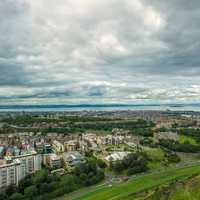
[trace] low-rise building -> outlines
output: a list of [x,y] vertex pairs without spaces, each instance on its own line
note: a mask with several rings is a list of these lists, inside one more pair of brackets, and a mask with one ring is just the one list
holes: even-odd
[[167,140],[171,140],[178,141],[179,139],[179,135],[177,133],[173,132],[155,132],[154,135],[155,140],[159,141],[159,140],[163,139]]
[[35,148],[38,153],[43,153],[44,148],[44,144],[41,142],[36,142],[35,144]]
[[53,152],[52,150],[52,146],[50,144],[46,143],[45,145],[44,143],[43,150],[44,155],[45,154],[49,154]]
[[55,154],[52,154],[50,155],[49,164],[52,169],[56,169],[61,168],[62,165],[60,156],[59,156]]
[[63,158],[64,158],[65,165],[68,167],[73,167],[77,165],[77,164],[84,163],[85,161],[84,157],[78,152],[67,152],[65,153]]
[[129,152],[115,152],[105,157],[105,159],[104,159],[108,164],[113,163],[117,161],[121,161],[129,154],[131,153]]
[[54,150],[58,153],[60,153],[64,152],[65,149],[63,144],[56,140],[53,141],[53,145],[52,145]]
[[107,135],[104,137],[102,137],[102,144],[107,145],[118,145],[123,143],[124,141],[124,137],[122,136]]
[[64,145],[66,151],[76,151],[78,148],[78,144],[77,140],[72,140],[65,142]]

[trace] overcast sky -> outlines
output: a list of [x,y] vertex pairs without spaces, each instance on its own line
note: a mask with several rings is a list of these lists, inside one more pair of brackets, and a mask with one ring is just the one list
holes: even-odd
[[13,103],[133,103],[178,102],[197,102],[200,98],[200,0],[195,0],[0,0],[0,104]]

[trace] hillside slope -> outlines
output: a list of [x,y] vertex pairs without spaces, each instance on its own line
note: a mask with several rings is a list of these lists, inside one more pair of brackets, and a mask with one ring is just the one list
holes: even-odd
[[[171,188],[169,188],[169,192],[163,188],[165,184],[167,188],[171,186],[170,184],[181,183],[181,180],[186,180],[190,177],[195,175],[200,174],[200,165],[195,166],[180,168],[173,168],[155,173],[148,174],[131,179],[128,182],[124,183],[117,184],[112,187],[103,186],[99,188],[89,192],[85,192],[81,194],[80,193],[75,197],[71,198],[68,196],[63,197],[62,199],[85,200],[142,200],[166,200],[174,198],[174,199],[175,200],[179,199],[180,200],[185,200],[182,198],[175,198],[178,194],[175,193],[175,191],[171,193]],[[185,199],[190,200],[188,197]],[[178,188],[177,192],[178,191],[181,191]],[[176,195],[175,197],[171,196]],[[165,194],[167,195],[162,195]]]
[[[198,200],[200,199],[200,176],[195,176],[197,177],[189,178],[189,179],[176,182],[169,185],[163,185],[155,189],[143,192],[136,195],[132,195],[128,196],[125,198],[123,198],[123,200]],[[122,200],[122,199],[118,199],[121,200]]]

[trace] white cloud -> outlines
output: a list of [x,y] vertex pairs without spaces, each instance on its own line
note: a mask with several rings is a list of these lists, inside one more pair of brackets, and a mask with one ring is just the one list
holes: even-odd
[[166,2],[147,0],[118,0],[103,0],[99,1],[89,0],[15,0],[0,1],[0,44],[0,97],[19,98],[45,98],[50,97],[55,100],[56,96],[73,101],[77,98],[82,99],[94,99],[97,94],[99,101],[133,101],[138,99],[163,100],[167,99],[179,100],[199,97],[199,89],[197,85],[200,71],[199,67],[200,61],[197,55],[199,48],[198,42],[200,29],[192,24],[198,23],[199,16],[198,12],[187,11],[187,21],[180,17],[185,4],[180,5],[178,1]]

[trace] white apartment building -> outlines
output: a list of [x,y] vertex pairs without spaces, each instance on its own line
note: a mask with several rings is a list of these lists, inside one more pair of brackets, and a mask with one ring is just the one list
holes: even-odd
[[0,188],[4,188],[10,185],[15,184],[13,185],[18,185],[19,181],[29,174],[33,173],[41,169],[41,164],[42,162],[41,155],[38,154],[34,151],[27,154],[16,156],[11,158],[11,160],[2,160],[0,164]]
[[35,173],[33,172],[37,171],[41,169],[42,158],[40,154],[36,154],[38,153],[34,151],[31,151],[30,153],[22,155],[16,156],[15,155],[14,159],[18,159],[20,162],[20,172],[21,174],[20,175],[23,179],[26,175],[30,174]]
[[11,163],[7,164],[6,162],[0,165],[0,188],[5,188],[10,185],[18,185],[20,178],[21,180],[20,173],[20,162],[19,160],[15,160]]

